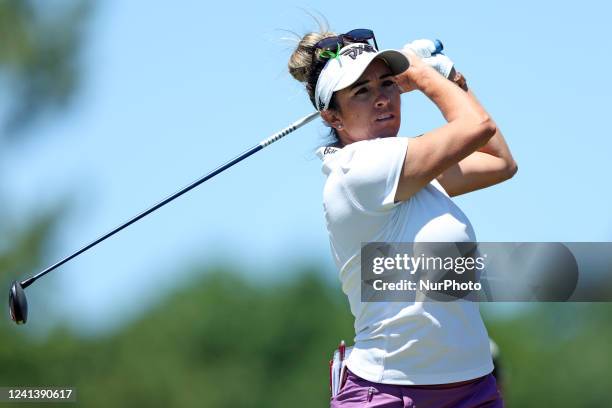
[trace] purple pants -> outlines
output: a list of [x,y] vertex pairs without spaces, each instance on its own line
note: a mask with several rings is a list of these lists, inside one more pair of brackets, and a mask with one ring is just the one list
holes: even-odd
[[373,407],[380,408],[503,408],[503,401],[497,387],[495,377],[491,374],[474,380],[466,384],[454,386],[438,386],[434,388],[425,386],[406,386],[374,383],[361,378],[348,370],[346,382],[338,394],[331,401],[331,408]]

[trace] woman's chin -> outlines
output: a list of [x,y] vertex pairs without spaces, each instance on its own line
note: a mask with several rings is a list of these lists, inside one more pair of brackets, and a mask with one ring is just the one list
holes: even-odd
[[398,135],[399,131],[399,126],[395,125],[388,125],[390,126],[386,126],[379,128],[381,129],[377,129],[375,133],[377,135],[374,137],[380,138],[395,137]]

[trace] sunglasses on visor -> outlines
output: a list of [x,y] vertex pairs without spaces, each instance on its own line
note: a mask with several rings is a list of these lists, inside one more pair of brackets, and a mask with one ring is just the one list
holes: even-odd
[[373,31],[368,29],[355,29],[343,34],[337,36],[325,38],[321,40],[314,45],[314,52],[321,49],[320,57],[327,58],[336,58],[340,49],[349,44],[354,43],[368,43],[369,39],[373,40],[376,50],[378,50],[378,46]]

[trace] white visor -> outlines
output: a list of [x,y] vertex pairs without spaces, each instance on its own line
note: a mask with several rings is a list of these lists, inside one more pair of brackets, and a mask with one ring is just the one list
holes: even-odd
[[320,111],[327,109],[334,92],[341,90],[353,84],[363,73],[374,59],[379,58],[385,61],[389,67],[393,75],[397,75],[406,70],[409,66],[409,62],[406,56],[401,52],[394,50],[390,50],[378,51],[369,44],[361,43],[353,43],[342,48],[339,52],[337,57],[330,59],[322,70],[318,78],[315,90],[315,96],[316,108]]

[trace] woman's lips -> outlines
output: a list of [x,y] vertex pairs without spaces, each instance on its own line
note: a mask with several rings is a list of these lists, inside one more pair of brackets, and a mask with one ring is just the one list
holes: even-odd
[[376,121],[378,122],[382,122],[392,120],[394,117],[394,115],[390,113],[385,113],[387,114],[382,114],[378,116],[377,115]]

